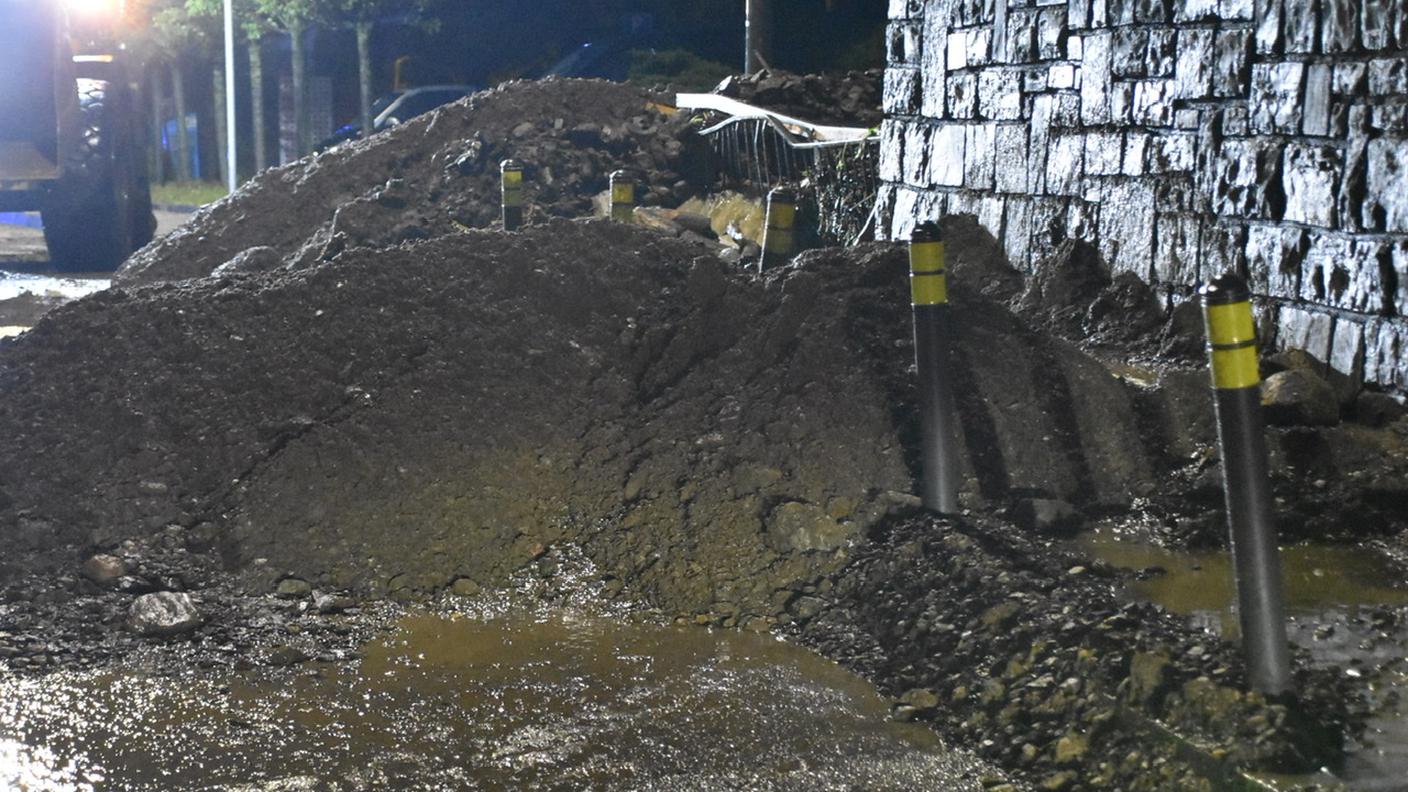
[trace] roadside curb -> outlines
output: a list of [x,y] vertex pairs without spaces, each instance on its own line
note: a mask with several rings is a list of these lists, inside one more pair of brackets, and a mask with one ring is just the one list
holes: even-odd
[[195,205],[177,204],[153,203],[153,209],[167,212],[192,214],[198,211],[203,207]]

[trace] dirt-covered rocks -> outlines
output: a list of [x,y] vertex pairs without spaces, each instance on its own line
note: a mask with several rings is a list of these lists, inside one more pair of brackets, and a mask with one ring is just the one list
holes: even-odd
[[[815,615],[797,619],[802,640],[879,680],[906,701],[925,691],[938,705],[903,715],[933,721],[939,729],[1004,766],[1017,769],[1039,788],[1146,790],[1229,788],[1238,767],[1309,772],[1338,758],[1353,699],[1344,677],[1332,671],[1297,670],[1295,698],[1275,702],[1247,692],[1243,664],[1234,647],[1187,630],[1180,620],[1152,606],[1123,603],[1117,593],[1122,574],[1107,566],[1046,545],[994,519],[946,520],[925,517],[891,523],[854,554],[848,565],[812,597]],[[1178,758],[1190,738],[1219,760],[1193,766]]]

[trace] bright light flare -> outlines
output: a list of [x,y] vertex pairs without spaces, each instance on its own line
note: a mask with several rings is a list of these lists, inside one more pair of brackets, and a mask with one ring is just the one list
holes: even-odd
[[123,0],[64,0],[64,4],[73,15],[87,19],[117,19],[122,15],[123,7]]

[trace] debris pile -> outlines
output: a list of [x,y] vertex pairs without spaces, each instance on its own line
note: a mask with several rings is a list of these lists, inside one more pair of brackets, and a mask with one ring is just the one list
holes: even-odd
[[869,128],[878,127],[884,118],[881,108],[883,85],[883,70],[872,69],[856,72],[815,74],[797,74],[783,71],[767,70],[728,78],[715,88],[716,93],[815,124]]
[[514,157],[526,166],[529,223],[553,217],[587,217],[597,213],[592,198],[608,188],[610,172],[623,168],[634,172],[644,186],[637,195],[644,206],[675,206],[699,192],[710,177],[705,159],[691,154],[700,143],[683,114],[667,115],[661,108],[674,97],[657,97],[635,87],[602,81],[552,79],[538,82],[511,82],[474,95],[366,140],[355,141],[258,175],[233,195],[205,209],[182,228],[133,255],[116,277],[119,284],[131,285],[204,276],[228,262],[233,270],[311,266],[353,246],[383,246],[494,226],[499,222],[501,160]]

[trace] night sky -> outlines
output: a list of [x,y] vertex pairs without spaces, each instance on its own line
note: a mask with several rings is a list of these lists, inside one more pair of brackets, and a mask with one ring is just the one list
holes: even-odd
[[[701,57],[741,68],[745,0],[537,0],[533,2],[503,2],[499,0],[443,0],[440,32],[430,35],[412,28],[391,24],[380,27],[375,40],[378,90],[390,88],[389,64],[400,54],[415,54],[409,78],[415,83],[458,82],[489,85],[508,78],[537,75],[584,42],[605,42],[630,49],[688,49]],[[798,72],[882,66],[885,0],[833,0],[830,10],[824,0],[776,0],[775,64]],[[314,71],[334,77],[335,84],[355,74],[355,51],[348,31],[322,33],[315,47]]]

